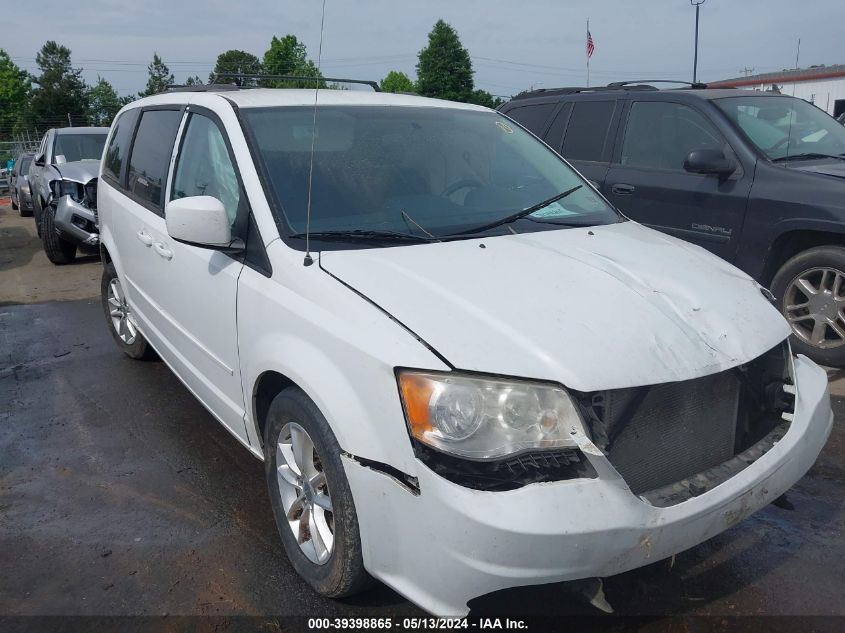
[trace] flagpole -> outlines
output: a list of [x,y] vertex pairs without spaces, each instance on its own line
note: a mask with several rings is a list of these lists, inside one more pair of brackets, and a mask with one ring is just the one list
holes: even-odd
[[[587,72],[587,76],[586,87],[590,87],[590,57],[589,52],[585,50],[587,55],[586,66]],[[589,38],[589,18],[587,18],[587,34]]]

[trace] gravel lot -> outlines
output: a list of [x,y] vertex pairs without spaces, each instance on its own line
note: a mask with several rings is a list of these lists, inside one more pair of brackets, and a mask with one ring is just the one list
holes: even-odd
[[[8,205],[0,206],[0,571],[0,615],[302,615],[370,617],[422,615],[420,611],[383,585],[354,600],[335,602],[318,597],[292,572],[278,539],[266,495],[261,464],[231,438],[193,398],[162,362],[133,362],[119,353],[108,334],[99,303],[100,262],[91,256],[66,267],[55,267],[45,259],[31,218],[21,218]],[[832,437],[815,467],[787,495],[792,509],[771,506],[714,539],[675,558],[605,580],[606,597],[618,614],[656,617],[648,631],[673,630],[665,615],[845,615],[845,406],[843,382],[832,372],[836,422]],[[501,592],[479,600],[472,614],[553,615],[594,613],[575,582]],[[815,630],[838,624],[821,620]]]

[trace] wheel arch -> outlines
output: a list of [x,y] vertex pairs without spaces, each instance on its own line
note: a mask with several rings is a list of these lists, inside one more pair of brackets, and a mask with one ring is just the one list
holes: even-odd
[[264,443],[264,434],[266,429],[267,415],[272,400],[285,389],[291,387],[301,388],[290,378],[275,370],[268,370],[259,375],[253,387],[251,405],[254,425],[258,433],[258,443],[263,449]]
[[763,281],[766,285],[770,285],[778,271],[789,259],[802,252],[818,246],[840,246],[845,247],[845,226],[835,226],[843,232],[827,229],[796,229],[783,232],[773,242],[766,260]]

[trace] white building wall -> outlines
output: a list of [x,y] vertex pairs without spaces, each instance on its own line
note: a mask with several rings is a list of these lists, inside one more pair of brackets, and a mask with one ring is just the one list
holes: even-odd
[[[794,89],[794,95],[810,102],[832,115],[834,114],[834,105],[836,100],[845,100],[845,76],[836,78],[819,80],[777,84],[783,94],[792,95]],[[771,83],[749,86],[747,88],[765,91],[771,89]]]

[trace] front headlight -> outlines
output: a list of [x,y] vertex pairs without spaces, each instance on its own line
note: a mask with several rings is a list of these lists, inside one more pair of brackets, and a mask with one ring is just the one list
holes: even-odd
[[425,444],[445,452],[473,459],[492,459],[528,450],[576,447],[576,436],[584,431],[579,413],[567,392],[559,386],[529,381],[474,377],[466,375],[402,370],[397,375],[407,423],[412,436]]
[[83,188],[81,184],[77,182],[66,180],[58,180],[50,183],[50,186],[54,196],[57,199],[67,195],[71,197],[76,203],[81,203],[83,199]]
[[28,181],[24,181],[21,185],[21,192],[26,194],[29,195],[30,193],[30,186]]

